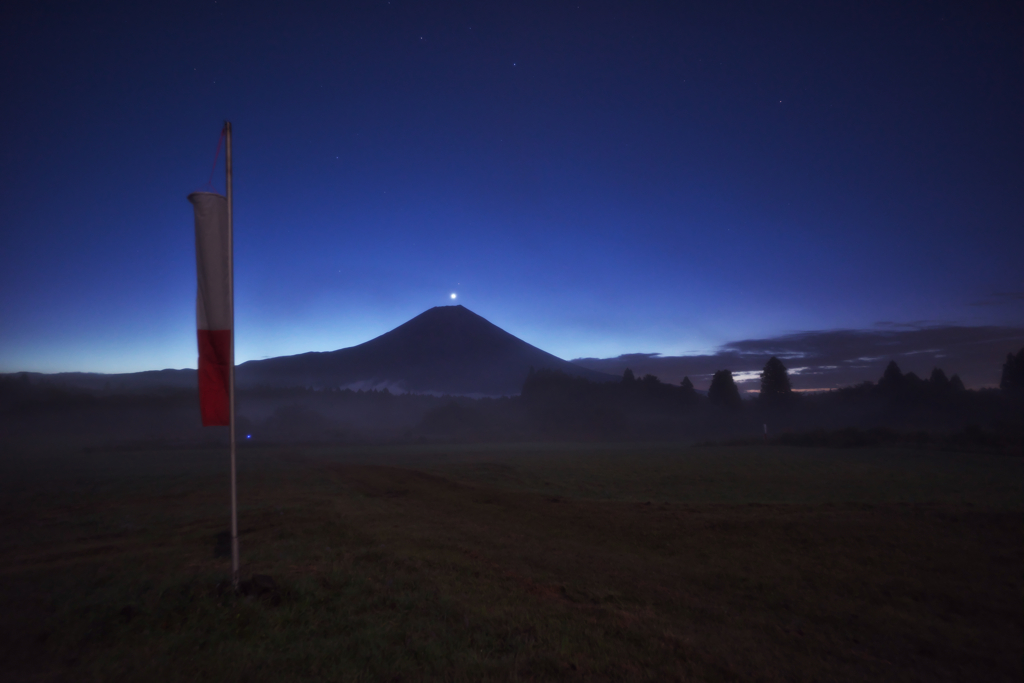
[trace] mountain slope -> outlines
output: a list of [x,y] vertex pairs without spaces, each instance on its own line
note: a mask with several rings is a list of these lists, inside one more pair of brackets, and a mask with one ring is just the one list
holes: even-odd
[[558,370],[597,381],[615,381],[616,377],[577,366],[524,342],[462,306],[434,307],[391,331],[361,345],[330,352],[315,352],[242,363],[235,372],[238,386],[288,386],[339,387],[360,383],[368,385],[391,384],[408,391],[479,395],[518,395],[530,367]]

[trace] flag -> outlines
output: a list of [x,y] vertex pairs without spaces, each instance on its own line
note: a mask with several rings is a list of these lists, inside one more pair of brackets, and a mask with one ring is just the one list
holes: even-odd
[[204,426],[230,426],[230,390],[232,355],[233,312],[228,214],[228,201],[224,196],[210,192],[194,192],[187,197],[194,207],[198,285],[197,300],[198,377],[202,422]]

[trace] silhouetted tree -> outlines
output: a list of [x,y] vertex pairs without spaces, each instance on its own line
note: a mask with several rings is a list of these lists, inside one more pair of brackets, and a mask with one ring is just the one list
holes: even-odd
[[877,385],[879,390],[884,393],[894,393],[899,391],[905,386],[905,377],[894,360],[889,363],[884,372]]
[[680,385],[682,399],[684,403],[691,403],[697,401],[698,395],[692,383],[686,375],[683,379]]
[[937,367],[933,369],[933,370],[930,376],[929,381],[934,388],[942,390],[949,388],[949,380],[943,370]]
[[721,370],[715,372],[710,386],[708,392],[708,399],[712,404],[730,408],[739,408],[742,404],[742,400],[734,381],[730,370]]
[[635,381],[635,377],[633,372],[631,369],[627,368],[624,372],[622,380],[623,383],[631,383]]
[[1024,347],[1016,354],[1009,353],[1003,366],[1000,384],[1000,389],[1006,392],[1013,393],[1020,393],[1024,392]]
[[784,403],[792,399],[792,392],[787,369],[777,357],[773,356],[766,363],[760,376],[761,381],[760,400],[768,404],[779,404]]
[[954,374],[950,379],[949,385],[951,390],[955,392],[960,392],[965,391],[965,387],[963,383],[958,374]]

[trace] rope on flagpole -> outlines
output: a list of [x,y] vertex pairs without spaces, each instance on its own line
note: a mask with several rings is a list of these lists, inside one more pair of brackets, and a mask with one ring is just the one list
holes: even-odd
[[214,190],[213,183],[213,179],[219,158],[220,151],[225,138],[227,127],[225,126],[222,130],[219,137],[214,159],[209,178],[206,187],[209,190]]

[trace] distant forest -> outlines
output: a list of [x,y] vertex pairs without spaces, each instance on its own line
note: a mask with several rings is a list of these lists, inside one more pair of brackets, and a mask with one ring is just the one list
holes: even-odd
[[[518,397],[477,398],[338,389],[264,388],[241,390],[237,393],[238,437],[245,443],[290,442],[364,443],[368,442],[579,441],[764,441],[812,445],[866,445],[877,443],[964,445],[1019,452],[1024,430],[1024,348],[1006,356],[999,389],[967,390],[959,378],[936,367],[927,379],[903,372],[892,361],[878,380],[827,392],[800,394],[791,388],[785,364],[773,356],[762,369],[760,394],[743,401],[729,369],[716,372],[705,396],[686,378],[678,385],[664,383],[652,375],[637,377],[627,369],[620,381],[600,383],[550,370],[530,371]],[[18,439],[81,439],[182,444],[225,441],[226,429],[200,427],[196,390],[170,389],[141,395],[70,389],[22,374],[0,376],[0,437]]]

